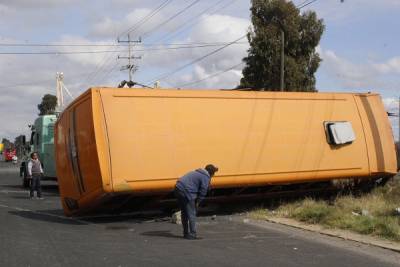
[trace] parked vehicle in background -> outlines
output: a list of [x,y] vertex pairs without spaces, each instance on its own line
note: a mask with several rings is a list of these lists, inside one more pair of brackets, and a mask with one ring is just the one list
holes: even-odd
[[0,143],[0,161],[3,161],[4,159],[3,153],[4,145],[3,143]]
[[20,175],[22,178],[22,183],[24,187],[29,187],[29,181],[27,178],[27,164],[30,159],[30,154],[33,152],[37,152],[43,168],[44,172],[44,176],[41,180],[56,180],[56,175],[54,155],[54,125],[57,120],[57,115],[42,115],[37,118],[34,123],[31,127],[31,133],[30,142],[20,166]]
[[14,156],[16,156],[16,152],[15,148],[7,148],[6,150],[5,148],[4,155],[4,160],[5,162],[9,162],[12,161]]

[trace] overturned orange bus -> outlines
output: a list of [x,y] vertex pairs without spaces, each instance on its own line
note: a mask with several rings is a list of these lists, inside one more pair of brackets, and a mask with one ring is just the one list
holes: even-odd
[[128,89],[106,88],[91,88],[67,107],[57,122],[55,136],[57,176],[63,208],[67,215],[80,214],[98,209],[110,202],[124,204],[129,200],[146,196],[161,196],[173,190],[176,180],[188,171],[212,163],[219,167],[219,171],[212,181],[212,190],[228,188],[246,188],[282,184],[300,183],[345,178],[363,178],[367,179],[393,176],[397,171],[397,162],[394,141],[390,124],[379,94],[271,92],[224,90]]

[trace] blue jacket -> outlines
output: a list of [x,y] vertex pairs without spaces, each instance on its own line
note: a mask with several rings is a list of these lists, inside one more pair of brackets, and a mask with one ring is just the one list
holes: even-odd
[[185,196],[188,200],[198,200],[199,202],[203,200],[207,193],[211,178],[209,174],[206,170],[202,169],[198,169],[188,173],[183,176],[177,181],[176,188],[183,192]]

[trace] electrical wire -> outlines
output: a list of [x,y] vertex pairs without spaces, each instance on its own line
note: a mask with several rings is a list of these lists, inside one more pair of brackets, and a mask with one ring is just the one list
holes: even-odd
[[142,38],[144,38],[168,23],[183,13],[192,7],[199,2],[201,1],[199,0],[195,0],[187,6],[170,17],[162,22],[151,29],[147,31],[142,34],[141,35]]
[[0,43],[0,47],[110,47],[112,46],[117,47],[126,46],[128,45],[120,44],[116,44],[112,43],[106,44],[86,44],[66,43]]
[[[90,54],[113,53],[123,53],[129,50],[98,50],[96,51],[56,51],[34,52],[0,52],[0,55],[63,55],[84,54]],[[225,45],[230,43],[222,42],[218,42],[214,43],[206,43],[194,45],[189,44],[187,45],[182,44],[173,46],[150,48],[133,49],[130,51],[135,52],[160,51],[176,50],[185,49],[203,48],[210,47],[216,47]],[[234,44],[237,45],[247,44],[247,42],[238,42]]]
[[156,81],[164,79],[188,67],[210,56],[215,54],[224,49],[238,42],[243,39],[248,35],[246,34],[239,38],[221,47],[194,60],[186,64],[171,71],[161,75],[156,78],[153,79],[148,82],[145,82],[149,85]]
[[173,1],[171,0],[166,0],[158,6],[147,15],[134,25],[129,28],[123,32],[118,35],[118,37],[121,37],[123,35],[129,34],[135,31],[141,27],[142,26],[149,20],[152,18],[169,4]]
[[298,9],[301,9],[319,0],[311,0],[310,2],[303,4],[300,6],[298,6]]
[[122,52],[122,49],[121,51],[117,50],[105,50],[101,51],[56,51],[36,52],[0,52],[0,55],[62,55],[81,54],[94,54],[107,53],[111,53]]
[[[185,86],[195,84],[203,81],[208,79],[222,74],[244,63],[240,63],[240,64],[234,66],[218,73],[211,75],[208,76],[210,77],[206,77],[200,80],[196,81],[192,83],[187,83],[179,86]],[[309,5],[317,1],[318,0],[311,0],[310,2],[306,3],[307,1],[302,2],[302,3],[297,6],[299,9],[304,8],[304,7]]]
[[201,82],[217,76],[221,75],[238,67],[244,64],[244,62],[240,62],[242,63],[236,64],[224,70],[207,76],[201,79],[191,82],[183,84],[177,86],[175,86],[179,88],[181,87],[185,87],[191,85],[197,84]]
[[[38,43],[34,44],[18,43],[0,43],[0,47],[102,47],[100,46],[109,47],[126,47],[129,45],[125,44],[72,44],[74,43],[54,44]],[[214,44],[222,44],[227,42],[198,42],[176,43],[165,43],[153,42],[151,43],[142,43],[142,45],[147,47],[163,45],[164,46],[170,46],[189,45],[193,45]]]
[[[188,20],[184,22],[173,31],[168,33],[161,37],[156,40],[155,42],[157,42],[167,39],[165,38],[170,38],[169,36],[173,33],[180,33],[182,29],[187,29],[189,25],[189,27],[191,27],[195,24],[196,20],[199,20],[202,15],[208,12],[226,0],[221,0],[213,4],[199,13],[195,16],[192,17]],[[173,34],[173,36],[176,36],[176,34]],[[232,0],[235,1],[237,0]]]
[[[120,33],[117,38],[118,40],[120,36],[127,34],[129,34],[140,28],[145,23],[152,18],[169,4],[173,1],[171,0],[166,0],[159,5],[143,18],[136,23],[125,31]],[[101,61],[101,63],[97,64],[95,71],[90,75],[87,77],[86,82],[88,84],[93,81],[97,75],[103,71],[105,66],[111,61],[112,58],[109,54],[107,58],[105,55]],[[125,44],[128,45],[130,44]]]
[[[40,85],[46,83],[54,82],[56,80],[54,79],[44,79],[46,80],[41,80],[28,82],[15,84],[7,85],[2,85],[1,84],[0,89],[7,88],[13,88],[25,86]],[[78,73],[80,74],[72,75],[68,76],[68,78],[77,78],[88,75],[90,73]]]

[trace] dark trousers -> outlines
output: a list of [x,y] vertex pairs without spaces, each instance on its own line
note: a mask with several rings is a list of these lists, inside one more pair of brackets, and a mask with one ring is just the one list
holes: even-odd
[[175,195],[178,201],[181,211],[181,218],[183,229],[183,233],[185,237],[188,236],[196,237],[196,207],[195,200],[191,200],[187,199],[187,198],[183,192],[176,188],[175,189]]
[[41,184],[40,182],[41,178],[41,174],[32,174],[32,178],[30,190],[30,197],[33,197],[34,195],[34,191],[37,191],[37,197],[41,198]]

